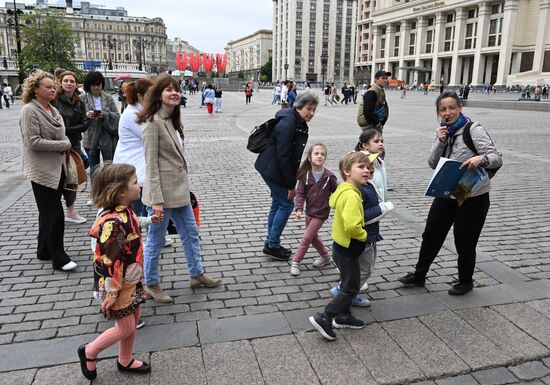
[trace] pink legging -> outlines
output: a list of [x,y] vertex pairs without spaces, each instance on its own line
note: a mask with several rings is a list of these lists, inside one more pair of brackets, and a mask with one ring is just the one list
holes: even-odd
[[320,256],[324,257],[328,257],[328,252],[318,235],[318,231],[322,226],[325,220],[313,217],[306,216],[305,220],[306,228],[304,234],[302,238],[299,246],[293,258],[293,262],[301,262],[309,247],[311,243],[318,252]]
[[[140,317],[140,306],[137,306],[134,313],[120,319],[115,320],[115,326],[105,331],[101,334],[93,341],[87,344],[85,351],[87,358],[93,359],[97,357],[99,353],[119,341],[119,353],[118,360],[123,366],[127,366],[132,361],[132,353],[136,331],[136,324]],[[95,362],[88,362],[88,369],[91,370],[95,369]]]

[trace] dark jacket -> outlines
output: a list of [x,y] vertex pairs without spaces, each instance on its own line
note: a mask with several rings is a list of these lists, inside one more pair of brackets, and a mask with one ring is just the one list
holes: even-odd
[[70,99],[64,94],[60,94],[56,100],[52,103],[58,110],[62,116],[65,126],[65,134],[70,140],[73,147],[80,147],[80,142],[82,139],[82,133],[88,129],[86,113],[84,104],[79,98],[76,102]]
[[321,219],[327,219],[330,213],[329,198],[332,193],[336,190],[338,183],[335,175],[329,170],[325,168],[323,174],[317,183],[311,171],[309,171],[299,179],[296,190],[295,205],[295,211],[303,211],[305,201],[306,204],[306,209],[305,211],[308,216]]
[[[382,210],[379,205],[378,195],[375,188],[372,184],[368,183],[359,186],[363,202],[364,217],[365,223],[382,215]],[[366,225],[364,227],[367,232],[367,244],[371,245],[383,239],[379,232],[379,222],[377,221]]]
[[[363,107],[363,113],[368,123],[374,125],[379,125],[384,126],[389,116],[389,107],[385,99],[385,94],[384,89],[380,87],[375,84],[366,92],[363,97],[364,102]],[[383,118],[381,121],[375,113],[381,106],[384,106],[385,114],[384,120]]]
[[302,155],[308,139],[308,128],[307,124],[299,115],[295,109],[288,108],[280,110],[276,113],[275,117],[278,121],[269,139],[269,145],[258,157],[255,163],[255,169],[261,174],[263,178],[288,189],[294,189],[296,185],[296,178]]

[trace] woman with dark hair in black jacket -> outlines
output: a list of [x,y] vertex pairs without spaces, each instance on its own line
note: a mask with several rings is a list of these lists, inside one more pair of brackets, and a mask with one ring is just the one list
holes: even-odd
[[[88,158],[83,152],[81,148],[82,133],[87,130],[87,120],[84,103],[80,99],[76,92],[77,84],[78,86],[76,73],[69,71],[63,71],[59,77],[60,84],[57,97],[52,103],[59,111],[64,121],[65,127],[65,134],[70,139],[72,147],[80,156],[84,163],[86,169],[88,166]],[[63,194],[67,208],[67,212],[65,216],[65,222],[81,224],[86,222],[86,218],[82,217],[75,209],[74,204],[76,200],[77,190],[78,185],[67,185],[63,190]]]
[[255,163],[255,168],[261,175],[271,192],[272,202],[268,218],[268,233],[263,252],[275,259],[282,260],[288,260],[292,251],[281,246],[280,237],[294,206],[293,202],[297,177],[297,173],[303,152],[308,139],[308,123],[314,117],[319,100],[316,95],[306,92],[298,96],[294,104],[294,108],[283,109],[276,113],[275,117],[278,121],[269,140],[270,144],[258,157]]

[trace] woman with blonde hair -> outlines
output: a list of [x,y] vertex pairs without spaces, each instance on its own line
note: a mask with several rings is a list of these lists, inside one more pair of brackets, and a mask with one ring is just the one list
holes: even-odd
[[58,269],[66,271],[73,270],[77,265],[66,253],[64,247],[64,214],[61,202],[61,197],[66,178],[66,153],[72,146],[71,142],[65,134],[65,127],[63,118],[57,109],[50,104],[55,98],[57,93],[54,75],[41,71],[36,71],[25,80],[23,87],[23,99],[24,105],[19,122],[22,136],[23,156],[23,171],[25,176],[30,179],[39,214],[38,220],[39,224],[38,237],[37,257],[41,260],[51,260],[54,269]]

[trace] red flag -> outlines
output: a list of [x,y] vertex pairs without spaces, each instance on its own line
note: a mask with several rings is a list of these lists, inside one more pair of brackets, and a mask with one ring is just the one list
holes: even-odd
[[216,60],[217,72],[220,73],[225,73],[227,64],[227,54],[223,53],[225,54],[216,54]]
[[190,53],[189,56],[190,56],[189,60],[192,72],[198,72],[200,68],[200,53]]
[[204,71],[209,73],[213,71],[212,70],[214,65],[214,55],[203,53],[202,55],[203,61],[203,65]]
[[176,64],[178,69],[179,70],[181,71],[182,70],[181,66],[180,57],[180,53],[178,52],[176,52],[175,55]]
[[184,71],[187,69],[188,61],[187,53],[185,52],[179,54],[182,56],[180,58],[180,62],[182,67],[180,70]]

